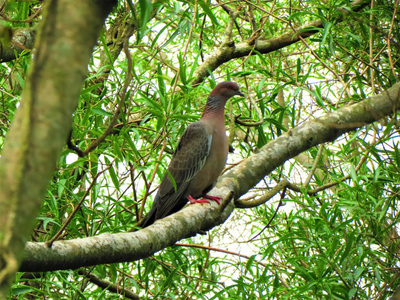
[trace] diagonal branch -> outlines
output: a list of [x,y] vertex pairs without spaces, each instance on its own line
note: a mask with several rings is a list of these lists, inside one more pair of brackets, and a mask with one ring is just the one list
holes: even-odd
[[98,286],[104,290],[109,290],[109,291],[123,296],[128,299],[130,299],[139,300],[140,298],[138,295],[118,284],[110,282],[106,280],[102,279],[91,273],[84,270],[81,270],[77,272],[79,273],[79,274],[86,277],[90,282]]
[[[65,269],[73,269],[84,266],[138,260],[149,256],[181,239],[193,236],[202,231],[207,230],[224,222],[234,209],[234,203],[222,201],[228,205],[220,207],[206,204],[200,205],[192,205],[170,216],[156,222],[147,228],[135,232],[112,234],[104,234],[93,237],[64,241],[56,241],[50,250],[45,243],[27,243],[24,258],[20,271],[47,271]],[[214,195],[230,197],[231,192],[236,200],[255,185],[273,170],[289,159],[310,148],[323,143],[333,141],[343,134],[354,130],[360,127],[374,122],[399,110],[400,106],[400,82],[384,92],[353,105],[346,106],[314,120],[306,122],[269,143],[221,177],[213,191]]]
[[[242,42],[236,44],[232,43],[224,43],[214,52],[215,54],[207,58],[197,69],[194,75],[195,79],[192,82],[193,87],[194,86],[200,83],[221,65],[233,59],[244,57],[250,55],[254,55],[257,53],[266,54],[283,48],[298,42],[313,35],[319,31],[319,28],[323,28],[323,21],[319,19],[310,22],[302,26],[295,28],[279,36],[266,40],[259,39]],[[352,4],[353,11],[358,11],[368,5],[369,1],[361,0],[356,0]]]

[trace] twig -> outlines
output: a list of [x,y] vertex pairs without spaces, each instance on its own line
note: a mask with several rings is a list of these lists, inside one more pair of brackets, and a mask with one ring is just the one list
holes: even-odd
[[85,156],[82,150],[78,147],[72,142],[72,128],[69,134],[69,138],[68,136],[67,143],[68,149],[70,149],[76,152],[76,153],[79,157],[83,157]]
[[224,284],[223,282],[219,282],[211,279],[204,278],[200,278],[196,276],[192,276],[180,270],[175,266],[155,258],[156,257],[152,256],[149,258],[155,261],[159,264],[166,268],[169,268],[178,274],[184,277],[192,279],[201,279],[206,282],[215,283],[220,284],[218,285],[224,286]]
[[279,191],[283,190],[288,187],[289,183],[286,179],[284,179],[280,182],[266,194],[259,198],[254,200],[244,201],[237,199],[235,202],[235,207],[238,208],[251,208],[259,206],[265,203],[278,193]]
[[[218,4],[218,6],[221,6],[225,12],[229,15],[232,13],[232,9],[229,8],[226,4],[222,4],[221,1],[217,0]],[[242,35],[241,32],[240,27],[236,21],[235,19],[234,22],[236,29],[237,29],[240,36]]]
[[129,162],[129,170],[131,182],[132,187],[132,191],[134,199],[134,206],[136,217],[136,221],[139,221],[140,215],[139,216],[138,202],[136,190],[135,185],[135,178],[134,173],[133,166],[131,162]]
[[[175,246],[188,247],[203,249],[220,252],[223,253],[233,255],[244,258],[249,259],[252,257],[246,255],[231,251],[217,248],[208,246],[195,244],[191,244],[175,243]],[[267,265],[263,263],[256,260],[253,261],[257,263],[258,264],[264,266],[262,267],[267,267]]]
[[262,125],[264,122],[264,120],[262,120],[254,122],[245,122],[239,119],[239,117],[242,115],[240,114],[236,116],[234,116],[234,122],[237,124],[247,127],[254,127]]
[[199,38],[199,46],[200,56],[203,63],[204,61],[203,44],[203,36],[204,28],[206,20],[206,14],[203,18],[203,21],[201,27]]
[[234,194],[234,193],[232,190],[223,200],[222,198],[221,205],[220,203],[219,208],[220,212],[223,212],[225,209],[229,204],[233,198]]
[[[373,43],[374,31],[372,26],[370,26],[369,39],[369,51],[370,65],[374,64],[373,63]],[[371,90],[372,94],[375,94],[375,74],[373,71],[373,69],[370,69],[370,82]],[[375,0],[372,0],[371,2],[370,13],[370,20],[369,18],[370,24],[373,24],[374,12],[374,6]]]
[[282,192],[281,198],[275,211],[273,215],[270,219],[265,227],[258,233],[252,238],[249,240],[247,241],[250,242],[256,238],[264,232],[270,225],[276,216],[279,209],[282,205],[282,201],[285,195],[286,191],[286,187],[285,187]]
[[83,270],[79,270],[78,273],[79,274],[86,277],[90,282],[96,285],[105,290],[121,295],[126,298],[136,300],[140,300],[140,297],[136,294],[129,290],[117,284],[115,284],[109,281],[102,279],[91,273]]
[[285,24],[290,25],[290,22],[283,19],[277,16],[270,12],[269,12],[261,7],[256,5],[250,1],[246,0],[243,1],[250,5],[251,5],[261,11],[278,20]]
[[128,46],[128,42],[129,36],[127,36],[123,47],[127,60],[127,72],[125,80],[124,85],[120,94],[120,100],[118,104],[117,108],[112,119],[111,120],[109,125],[102,135],[99,138],[92,142],[84,152],[84,155],[86,155],[97,147],[105,141],[106,137],[112,133],[114,129],[114,125],[117,124],[122,109],[125,104],[125,100],[127,92],[129,85],[132,80],[132,59],[129,50]]
[[[307,191],[308,196],[309,195],[313,195],[321,191],[332,187],[340,183],[351,178],[351,176],[350,175],[346,175],[338,180],[339,181],[331,182],[329,183],[321,186],[315,189]],[[356,166],[355,171],[357,172],[368,158],[367,154],[365,154],[361,159],[358,165]]]
[[[193,16],[192,20],[191,25],[186,43],[184,49],[182,57],[182,61],[185,61],[185,58],[187,54],[188,47],[192,38],[193,30],[193,29],[196,24],[197,19],[196,17],[198,8],[197,1],[198,0],[195,0],[194,7]],[[174,82],[174,84],[172,90],[172,94],[174,94],[176,89],[180,74],[180,72],[181,68],[179,68],[177,73],[176,75],[176,79]]]
[[323,152],[324,146],[324,144],[320,144],[322,145],[319,145],[319,150],[309,174],[308,175],[306,180],[303,186],[306,188],[308,187],[312,177],[313,177],[314,174]]
[[399,0],[396,0],[396,2],[394,6],[394,10],[391,23],[390,26],[387,40],[388,48],[388,54],[389,62],[391,67],[391,71],[392,71],[395,78],[397,79],[398,77],[395,70],[396,70],[394,66],[391,53],[391,49],[390,45],[391,41],[391,37],[395,19],[397,14],[397,9],[399,4]]
[[85,192],[81,199],[67,219],[66,221],[60,229],[53,237],[50,241],[46,242],[46,245],[51,249],[52,245],[58,238],[62,233],[71,221],[74,216],[80,207],[92,188],[96,182],[99,176],[107,170],[112,166],[112,163],[109,165],[103,170],[96,174],[87,190]]
[[[42,11],[41,7],[40,9],[39,7],[36,12],[27,19],[23,20],[16,20],[10,19],[4,14],[0,14],[1,18],[6,21],[13,23],[27,23],[38,22],[38,20],[33,20],[36,18],[37,18]],[[6,3],[5,1],[4,4]]]

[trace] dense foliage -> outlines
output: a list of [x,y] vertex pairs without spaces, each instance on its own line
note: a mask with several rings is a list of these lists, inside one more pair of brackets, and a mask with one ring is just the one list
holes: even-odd
[[[398,18],[398,1],[290,1],[234,1],[184,0],[120,1],[108,19],[95,47],[73,122],[71,135],[60,157],[31,237],[31,241],[65,240],[131,230],[150,207],[153,197],[176,145],[187,124],[198,119],[208,93],[221,80],[237,81],[247,97],[231,99],[226,110],[226,123],[230,142],[235,150],[228,158],[227,168],[237,165],[269,142],[309,120],[385,91],[398,80],[400,53]],[[135,298],[137,294],[144,299],[387,299],[399,284],[398,219],[400,154],[398,149],[399,137],[397,115],[393,114],[378,123],[366,124],[334,141],[310,149],[277,168],[241,199],[258,199],[285,178],[292,186],[256,208],[236,210],[222,226],[163,250],[144,260],[74,270],[37,273],[18,273],[10,297],[14,299],[36,298],[103,299]],[[7,142],[6,136],[16,111],[34,53],[26,49],[14,59],[0,64],[0,148]],[[9,1],[1,5],[0,16],[5,27],[36,29],[42,21],[42,1]],[[232,46],[240,50],[244,44],[254,46],[247,55],[232,55]],[[300,32],[305,32],[296,42],[286,42]],[[202,70],[208,69],[212,75],[203,75]],[[212,62],[217,55],[221,63]]]

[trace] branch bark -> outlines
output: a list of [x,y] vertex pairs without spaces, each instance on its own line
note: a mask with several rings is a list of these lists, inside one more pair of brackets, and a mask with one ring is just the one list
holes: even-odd
[[64,0],[46,2],[45,12],[38,37],[35,55],[22,97],[21,103],[7,137],[0,161],[0,298],[5,299],[10,285],[14,279],[14,275],[22,258],[26,240],[32,230],[34,221],[45,194],[48,183],[55,168],[55,164],[71,128],[72,115],[78,103],[81,87],[87,70],[87,66],[100,29],[116,1]]
[[15,29],[10,29],[11,39],[9,44],[0,41],[0,62],[7,62],[11,61],[15,59],[25,50],[29,50],[33,49],[34,44],[36,35],[36,28],[17,28]]
[[[52,248],[48,248],[45,243],[27,243],[23,262],[19,271],[47,271],[65,269],[74,269],[79,267],[100,264],[131,261],[147,257],[181,239],[193,236],[201,231],[208,230],[224,222],[229,216],[235,207],[232,201],[226,205],[216,206],[207,204],[190,206],[168,217],[155,222],[152,226],[132,233],[104,234],[94,237],[64,241],[56,241]],[[213,195],[225,197],[233,193],[235,200],[244,194],[273,170],[287,160],[310,148],[322,143],[333,141],[343,134],[390,115],[399,110],[400,104],[400,82],[386,91],[376,96],[364,100],[356,104],[344,107],[297,127],[269,143],[229,172],[221,177],[213,191]]]
[[100,278],[91,273],[84,270],[81,270],[77,272],[79,273],[79,274],[86,277],[89,281],[98,286],[104,290],[108,290],[111,292],[115,293],[124,297],[128,299],[139,300],[141,299],[138,295],[118,284],[110,282],[106,280]]

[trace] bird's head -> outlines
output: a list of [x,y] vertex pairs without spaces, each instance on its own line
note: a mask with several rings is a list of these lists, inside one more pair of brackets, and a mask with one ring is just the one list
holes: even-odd
[[215,97],[224,99],[226,100],[236,95],[243,97],[244,97],[244,93],[240,92],[238,84],[236,82],[226,81],[218,84],[213,90],[210,94],[211,97]]

